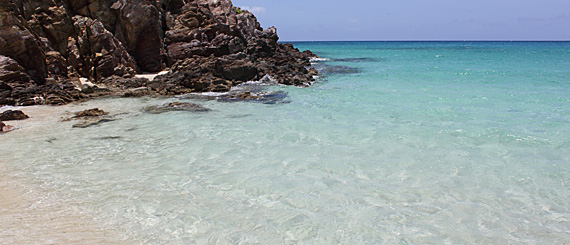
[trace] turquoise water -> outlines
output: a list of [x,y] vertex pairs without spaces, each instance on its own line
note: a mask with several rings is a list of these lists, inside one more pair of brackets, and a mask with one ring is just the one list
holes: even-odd
[[[11,149],[1,157],[13,176],[41,200],[63,199],[72,204],[70,208],[97,218],[107,229],[119,231],[123,239],[133,239],[144,243],[207,244],[281,244],[285,243],[322,244],[372,243],[451,244],[477,243],[482,244],[562,244],[570,241],[570,42],[302,42],[293,44],[301,50],[309,49],[328,60],[315,65],[327,72],[310,88],[271,86],[268,90],[287,92],[288,97],[276,104],[245,102],[227,103],[190,97],[158,98],[100,99],[59,108],[62,113],[97,107],[110,112],[118,120],[87,128],[72,128],[73,121],[52,121],[43,123],[50,130],[28,130],[24,128],[1,136],[0,149]],[[147,115],[141,108],[171,101],[195,102],[213,110],[206,113],[173,112]]]

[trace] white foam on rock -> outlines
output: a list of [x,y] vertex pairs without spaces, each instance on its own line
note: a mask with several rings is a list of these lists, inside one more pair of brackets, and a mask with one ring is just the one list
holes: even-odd
[[312,57],[311,59],[310,57],[310,62],[312,63],[321,62],[328,61],[330,60],[326,58],[316,57]]

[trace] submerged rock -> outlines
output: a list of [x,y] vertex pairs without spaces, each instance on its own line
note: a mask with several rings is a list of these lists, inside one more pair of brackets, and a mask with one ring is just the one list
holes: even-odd
[[157,106],[152,106],[144,108],[143,110],[148,113],[154,114],[158,114],[171,111],[177,111],[198,112],[206,112],[211,111],[211,109],[203,107],[203,106],[197,104],[185,102],[171,102],[169,103]]
[[75,113],[75,115],[73,118],[92,117],[100,117],[98,116],[108,115],[109,113],[104,111],[97,108],[91,108],[93,109],[89,109]]
[[29,118],[29,116],[19,110],[6,110],[0,114],[0,121],[23,120]]
[[65,120],[77,119],[78,120],[82,120],[82,121],[73,125],[72,127],[77,128],[85,128],[102,124],[102,123],[114,121],[116,120],[107,115],[110,114],[98,108],[92,108],[75,113],[75,116]]
[[360,72],[361,71],[357,68],[352,67],[337,65],[330,65],[319,63],[314,67],[319,73],[320,74],[324,76],[331,74],[355,74]]
[[259,92],[255,92],[245,91],[247,92],[242,92],[238,94],[232,94],[224,96],[219,97],[217,101],[226,102],[232,102],[247,101],[258,102],[266,104],[271,104],[286,103],[290,102],[283,100],[287,97],[287,93],[282,91],[273,91]]
[[85,118],[82,122],[74,124],[72,127],[75,128],[85,128],[98,125],[103,123],[108,122],[114,121],[117,119],[106,118],[102,118],[93,117],[89,118]]

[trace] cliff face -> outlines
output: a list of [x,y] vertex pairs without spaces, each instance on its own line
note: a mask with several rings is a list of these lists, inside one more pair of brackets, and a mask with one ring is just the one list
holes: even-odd
[[[274,27],[263,30],[252,14],[234,7],[230,0],[0,0],[0,105],[62,104],[92,95],[93,88],[78,91],[79,77],[84,77],[97,84],[105,84],[95,87],[99,94],[106,94],[113,90],[146,87],[150,93],[169,94],[209,91],[228,91],[230,87],[249,80],[258,80],[268,74],[282,84],[305,86],[312,81],[316,71],[306,69],[313,54],[309,52],[300,52],[288,44],[277,43],[278,37]],[[136,73],[161,71],[166,68],[171,72],[152,81],[132,78]]]

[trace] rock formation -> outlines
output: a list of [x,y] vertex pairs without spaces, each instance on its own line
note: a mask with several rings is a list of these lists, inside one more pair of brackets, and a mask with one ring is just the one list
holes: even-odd
[[[275,27],[263,29],[251,13],[233,6],[231,0],[0,0],[0,105],[64,104],[79,99],[121,91],[125,94],[133,96],[151,94],[171,95],[192,92],[217,91],[228,91],[231,87],[249,80],[258,80],[268,75],[283,85],[308,86],[312,81],[316,71],[307,69],[314,54],[308,51],[300,52],[290,44],[279,43]],[[151,81],[133,78],[136,73],[161,71],[165,69],[171,71]],[[96,88],[86,87],[79,78],[87,78]]]

